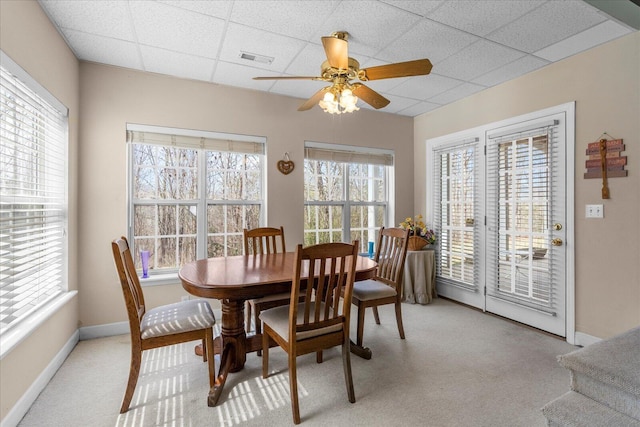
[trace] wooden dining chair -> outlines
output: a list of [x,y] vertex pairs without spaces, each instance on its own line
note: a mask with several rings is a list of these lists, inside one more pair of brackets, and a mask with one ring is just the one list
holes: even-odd
[[[322,350],[341,345],[344,374],[349,402],[355,403],[355,396],[351,371],[349,326],[351,299],[355,275],[358,250],[358,240],[352,244],[342,243],[327,243],[307,247],[297,246],[293,274],[293,280],[289,305],[264,310],[260,315],[264,329],[262,341],[263,355],[263,379],[269,376],[269,347],[270,338],[288,353],[290,392],[294,424],[300,424],[300,418],[297,387],[296,357],[316,351],[318,363],[322,358]],[[314,285],[308,286],[310,280]],[[304,300],[299,302],[302,295]]]
[[147,310],[142,290],[134,264],[127,239],[124,236],[112,242],[112,249],[115,263],[124,296],[130,327],[131,339],[131,358],[129,378],[121,408],[120,413],[127,412],[136,387],[141,364],[142,352],[149,349],[202,339],[203,355],[203,360],[208,362],[209,379],[210,387],[213,387],[215,379],[215,365],[213,337],[213,326],[216,321],[209,303],[205,300],[199,299],[189,300],[157,307]]
[[376,324],[380,324],[377,307],[386,304],[395,304],[396,320],[401,340],[405,338],[402,320],[401,307],[401,294],[402,280],[409,236],[409,230],[401,228],[389,228],[381,227],[377,243],[377,248],[374,259],[378,265],[374,279],[356,282],[354,286],[352,301],[358,308],[357,334],[356,343],[362,347],[366,307],[372,307]]
[[[257,255],[286,252],[286,247],[283,226],[278,228],[272,227],[264,227],[252,229],[244,229],[244,250],[246,255]],[[255,326],[255,334],[261,334],[261,328],[259,315],[262,310],[270,308],[289,304],[290,293],[280,293],[250,300],[247,300],[245,307],[246,317],[246,328],[248,332],[251,328],[252,319]],[[257,351],[257,355],[261,356],[261,351]]]

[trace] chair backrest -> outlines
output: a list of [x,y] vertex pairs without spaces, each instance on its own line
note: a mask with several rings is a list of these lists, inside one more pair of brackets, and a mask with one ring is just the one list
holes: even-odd
[[127,239],[123,237],[116,239],[112,242],[112,250],[124,297],[128,315],[131,331],[132,339],[140,339],[140,323],[145,312],[145,304],[144,297],[137,273],[135,267]]
[[401,285],[409,237],[409,230],[401,228],[389,228],[381,227],[377,244],[377,250],[374,259],[378,265],[376,272],[375,280],[382,282],[392,287],[398,291]]
[[[297,246],[291,297],[289,319],[289,337],[307,333],[313,334],[313,330],[325,328],[332,330],[341,323],[345,325],[345,333],[348,339],[350,309],[355,275],[359,242],[355,240],[353,244],[341,243],[329,243],[315,245],[303,248],[301,244]],[[304,303],[297,304],[301,295],[304,295]],[[302,306],[305,313],[297,313]],[[313,282],[313,286],[306,285]]]
[[[283,227],[282,226],[278,228],[270,227],[264,227],[252,229],[244,229],[244,251],[246,255],[258,255],[274,253],[282,253],[286,252],[285,240]],[[279,248],[278,247],[278,241],[280,241]]]

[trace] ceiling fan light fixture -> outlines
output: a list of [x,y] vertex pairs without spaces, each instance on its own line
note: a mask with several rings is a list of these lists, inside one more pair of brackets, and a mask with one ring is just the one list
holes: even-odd
[[343,89],[341,86],[333,85],[325,94],[322,100],[317,103],[322,109],[324,111],[331,114],[335,114],[350,113],[359,110],[357,106],[358,98],[354,96],[351,89],[347,87]]

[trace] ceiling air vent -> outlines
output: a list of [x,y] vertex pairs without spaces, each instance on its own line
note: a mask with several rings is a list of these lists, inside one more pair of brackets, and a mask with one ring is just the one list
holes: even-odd
[[245,60],[257,62],[265,64],[271,64],[275,58],[266,56],[240,51],[240,58]]

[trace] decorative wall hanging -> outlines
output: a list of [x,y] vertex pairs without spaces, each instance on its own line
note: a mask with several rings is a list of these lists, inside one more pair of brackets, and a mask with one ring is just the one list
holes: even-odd
[[602,191],[602,199],[610,199],[608,183],[608,178],[620,177],[624,177],[628,176],[628,171],[624,169],[627,162],[627,157],[620,154],[626,149],[622,139],[614,139],[605,132],[597,142],[589,143],[586,152],[588,158],[585,163],[585,167],[587,171],[584,175],[584,179],[598,178],[602,178],[603,182]]
[[278,161],[277,166],[278,170],[285,175],[287,175],[293,171],[295,166],[293,161],[290,160],[288,152],[286,152],[283,160]]

